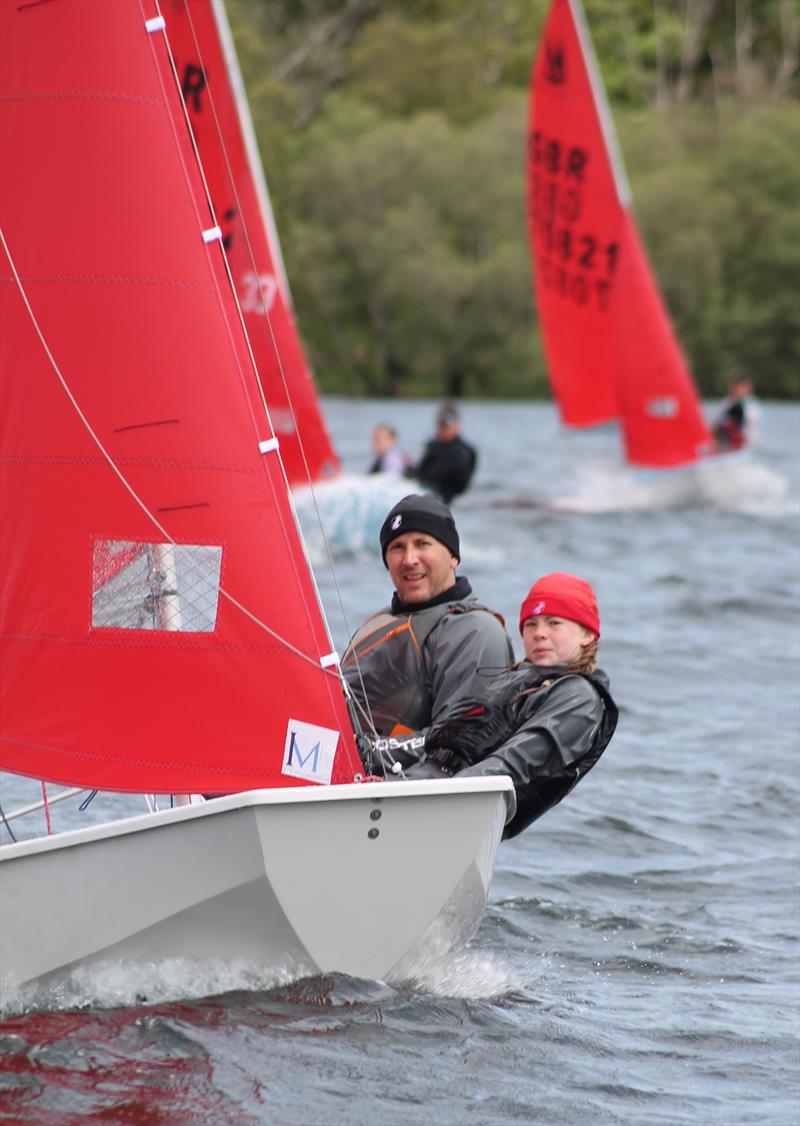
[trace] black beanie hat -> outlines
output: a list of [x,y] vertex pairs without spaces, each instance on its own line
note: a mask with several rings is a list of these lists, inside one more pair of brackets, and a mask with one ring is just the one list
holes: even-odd
[[450,510],[444,502],[436,496],[427,494],[412,494],[399,501],[388,514],[380,530],[380,542],[382,557],[386,566],[386,550],[392,540],[409,531],[417,531],[430,535],[442,544],[460,561],[460,549],[458,533]]

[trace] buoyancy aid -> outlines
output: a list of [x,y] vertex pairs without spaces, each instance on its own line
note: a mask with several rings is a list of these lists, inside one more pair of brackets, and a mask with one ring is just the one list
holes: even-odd
[[425,645],[446,617],[477,612],[489,614],[503,622],[501,617],[473,599],[460,599],[408,613],[394,614],[388,609],[379,611],[364,622],[350,642],[341,663],[342,672],[353,694],[371,717],[375,730],[383,735],[404,733],[425,727],[431,722],[432,672],[426,664]]
[[[602,669],[590,674],[563,667],[536,668],[525,662],[488,682],[481,700],[461,700],[458,715],[443,718],[437,726],[438,736],[451,741],[429,757],[447,775],[508,774],[514,782],[518,808],[504,830],[504,839],[515,836],[563,798],[596,763],[612,738],[617,722],[618,709],[608,689],[608,680]],[[589,745],[576,756],[575,740],[586,721],[586,713],[580,721],[567,703],[565,712],[548,714],[548,699],[558,683],[576,677],[589,682],[597,695],[595,710],[597,725]],[[577,730],[570,729],[573,715],[581,727]],[[537,721],[531,729],[526,726],[533,720]]]
[[577,676],[591,683],[604,705],[598,739],[605,746],[613,733],[617,718],[617,707],[608,690],[608,679],[600,669],[596,674],[580,672],[563,666],[537,668],[525,661],[487,680],[478,697],[461,699],[452,713],[441,715],[427,736],[428,757],[455,772],[481,760],[512,736],[538,707],[547,691],[556,681],[569,676]]

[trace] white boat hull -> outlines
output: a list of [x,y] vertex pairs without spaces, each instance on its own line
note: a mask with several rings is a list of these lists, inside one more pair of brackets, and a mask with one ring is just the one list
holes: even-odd
[[753,460],[749,450],[715,454],[685,465],[661,469],[627,467],[610,470],[593,470],[581,491],[573,495],[555,498],[548,507],[560,512],[594,513],[643,510],[709,503],[719,506],[738,506],[742,498],[752,491],[753,477]]
[[253,791],[0,848],[0,977],[5,988],[46,981],[81,967],[116,961],[151,962],[170,957],[250,962],[300,976],[335,971],[366,978],[401,979],[416,965],[467,942],[482,919],[505,816],[504,791],[512,785],[507,777],[461,780],[379,783]]

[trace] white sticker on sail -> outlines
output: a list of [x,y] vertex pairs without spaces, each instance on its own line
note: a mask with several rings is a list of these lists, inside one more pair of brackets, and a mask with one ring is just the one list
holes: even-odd
[[283,774],[322,784],[330,784],[336,749],[339,737],[338,731],[290,719],[288,723],[282,769]]

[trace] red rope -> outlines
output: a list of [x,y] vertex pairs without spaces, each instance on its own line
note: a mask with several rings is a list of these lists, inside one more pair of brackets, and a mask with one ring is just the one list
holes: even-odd
[[47,834],[52,836],[52,829],[49,805],[47,795],[46,785],[44,781],[41,782],[43,798],[43,802],[46,820]]

